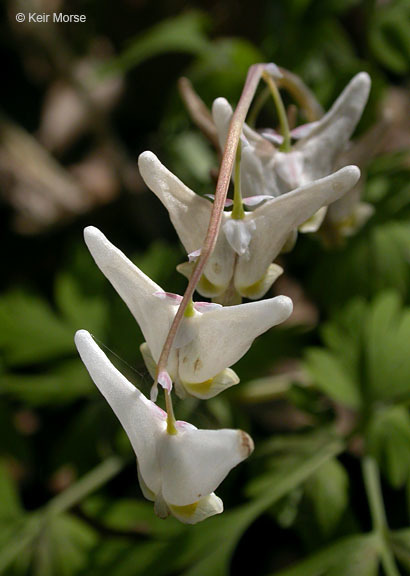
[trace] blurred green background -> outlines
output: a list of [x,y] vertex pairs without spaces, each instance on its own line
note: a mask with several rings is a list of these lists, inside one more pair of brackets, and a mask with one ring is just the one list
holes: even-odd
[[[0,283],[0,574],[37,576],[238,575],[243,574],[296,576],[410,574],[410,339],[409,278],[410,243],[409,126],[410,4],[405,0],[275,0],[245,1],[86,0],[21,0],[1,3],[0,51],[3,68],[0,117],[0,228],[3,272]],[[375,206],[375,214],[356,235],[335,248],[324,247],[318,237],[301,235],[293,252],[282,257],[286,275],[274,289],[295,299],[294,320],[260,337],[236,368],[242,383],[213,400],[176,403],[177,416],[204,428],[241,427],[253,435],[257,447],[251,459],[233,471],[217,492],[225,500],[225,513],[194,527],[158,520],[140,492],[132,450],[114,415],[96,390],[75,351],[72,334],[83,327],[111,350],[110,359],[146,394],[151,382],[138,350],[143,337],[127,309],[95,265],[82,240],[83,226],[96,225],[166,291],[183,292],[186,282],[174,269],[186,257],[162,206],[145,187],[136,168],[137,155],[148,148],[195,191],[213,193],[210,171],[218,167],[216,154],[190,120],[177,91],[177,78],[187,76],[208,107],[218,95],[236,103],[250,64],[270,60],[301,76],[327,109],[354,74],[366,69],[374,81],[370,99],[356,135],[388,119],[375,156],[368,161],[364,199]],[[16,12],[86,14],[87,22],[66,24],[16,22]],[[275,119],[268,104],[260,117],[267,125]],[[388,571],[393,554],[400,572]],[[388,521],[378,513],[383,499]]]

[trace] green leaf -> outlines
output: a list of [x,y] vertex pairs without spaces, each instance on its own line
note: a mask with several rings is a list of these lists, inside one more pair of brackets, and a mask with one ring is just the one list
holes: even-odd
[[275,375],[261,378],[253,379],[246,383],[242,383],[238,390],[234,390],[235,399],[245,403],[259,403],[273,400],[284,397],[291,390],[295,383],[301,382],[306,383],[308,379],[307,375],[301,371],[293,371],[293,372]]
[[410,222],[389,222],[383,225],[375,227],[370,234],[370,249],[373,259],[371,265],[371,278],[374,284],[373,288],[379,289],[390,288],[398,291],[400,294],[405,295],[408,289],[409,281],[409,268],[408,264],[410,255]]
[[216,94],[223,94],[230,102],[238,99],[249,67],[255,63],[264,61],[264,55],[250,41],[240,38],[220,38],[210,43],[207,50],[203,52],[194,61],[187,74],[194,84],[196,89],[205,102],[212,102]]
[[169,152],[172,157],[173,171],[178,174],[182,181],[188,185],[192,182],[205,184],[209,187],[210,174],[215,165],[215,155],[205,140],[196,132],[188,130],[174,136],[169,146]]
[[348,476],[344,468],[337,459],[334,458],[325,462],[309,480],[305,483],[305,493],[312,503],[315,516],[323,534],[328,537],[335,531],[348,504]]
[[323,550],[293,567],[275,574],[275,576],[374,576],[378,575],[379,553],[378,541],[376,535],[357,535],[343,540]]
[[[303,257],[314,263],[310,273],[306,279],[310,290],[318,302],[327,309],[336,312],[351,299],[361,296],[366,299],[374,297],[383,290],[389,289],[399,292],[403,298],[407,298],[410,279],[410,269],[409,265],[410,249],[410,228],[408,219],[403,221],[371,222],[358,235],[350,240],[343,250],[329,252],[315,251]],[[388,193],[389,202],[392,206],[402,190],[392,190],[389,182]],[[383,218],[387,207],[387,201],[375,206],[377,215]],[[403,217],[404,207],[400,201],[401,207],[398,216]],[[328,278],[332,277],[332,290],[329,290]],[[404,205],[409,205],[409,197],[407,193]]]
[[96,389],[79,359],[59,363],[55,368],[38,374],[4,374],[0,382],[0,395],[6,395],[20,400],[34,406],[43,406],[50,405],[67,404],[85,396],[93,395]]
[[116,58],[103,68],[102,72],[124,72],[155,56],[172,52],[179,52],[197,55],[208,49],[209,42],[204,32],[208,21],[206,15],[197,11],[191,11],[163,21],[155,25],[132,40],[120,56]]
[[94,531],[83,522],[67,514],[44,519],[42,528],[35,541],[35,546],[32,551],[32,571],[37,576],[54,576],[58,574],[62,576],[71,576],[77,574],[87,566],[89,552],[98,540]]
[[369,42],[372,49],[377,59],[385,66],[389,69],[399,74],[404,74],[409,70],[410,62],[410,9],[407,2],[401,0],[397,0],[388,3],[387,5],[380,6],[374,12],[373,20],[370,27]]
[[142,541],[119,538],[112,538],[104,540],[104,545],[97,545],[92,552],[92,566],[88,567],[86,572],[87,576],[105,576],[109,574],[113,576],[145,576],[148,574],[155,574],[155,576],[163,576],[172,574],[172,570],[170,567],[170,560],[179,552],[170,548],[169,544],[166,540]]
[[404,485],[410,476],[410,415],[405,407],[397,406],[374,415],[367,429],[368,448],[377,460],[381,469],[393,487],[398,488]]
[[410,340],[410,310],[401,308],[400,298],[394,293],[383,293],[373,302],[366,329],[368,376],[369,385],[372,397],[377,400],[405,400],[410,398],[410,356],[407,351]]
[[36,364],[74,353],[73,330],[64,323],[51,309],[45,301],[34,295],[20,291],[14,291],[4,295],[0,301],[0,347],[3,351],[6,363],[13,366],[22,366],[30,364]]
[[19,565],[16,574],[27,574],[27,569],[30,562],[29,552],[32,544],[41,528],[41,521],[39,515],[33,514],[28,516],[16,519],[0,527],[0,573],[4,573],[5,570],[11,566]]
[[394,292],[381,292],[369,305],[360,299],[351,302],[329,322],[322,329],[322,335],[328,349],[309,349],[306,355],[306,366],[312,376],[314,384],[336,401],[356,409],[364,405],[369,412],[381,402],[407,402],[410,397],[410,356],[408,352],[408,343],[410,339],[410,309],[402,307],[399,296]]
[[325,393],[336,401],[353,408],[359,408],[360,404],[360,397],[359,388],[356,382],[350,378],[347,372],[341,364],[339,359],[327,351],[320,349],[310,349],[307,353],[307,368],[311,375],[315,384]]

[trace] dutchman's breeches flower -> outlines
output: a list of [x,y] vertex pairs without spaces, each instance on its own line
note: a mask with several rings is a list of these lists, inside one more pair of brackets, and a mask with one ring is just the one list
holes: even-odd
[[[241,163],[242,183],[242,196],[247,197],[256,194],[269,194],[276,196],[287,193],[299,186],[331,174],[338,166],[338,157],[345,151],[351,136],[361,116],[369,95],[371,81],[367,73],[362,72],[356,75],[347,86],[328,112],[320,120],[298,127],[290,133],[296,142],[289,152],[283,152],[274,144],[280,144],[282,140],[280,136],[271,137],[268,129],[259,133],[245,125],[243,131],[243,147]],[[225,144],[226,137],[233,112],[231,107],[225,98],[217,98],[213,105],[213,116],[222,149]]]
[[244,431],[227,429],[215,430],[200,430],[186,422],[176,421],[174,434],[167,433],[167,413],[149,400],[116,369],[97,345],[90,334],[83,330],[79,330],[75,337],[76,346],[83,361],[93,380],[110,405],[126,432],[137,457],[139,479],[142,492],[147,499],[153,501],[157,515],[164,518],[171,514],[184,523],[194,524],[208,517],[223,512],[223,501],[213,493],[232,468],[248,457],[254,449],[252,440]]
[[[326,206],[339,199],[355,185],[361,175],[359,169],[354,166],[347,166],[339,171],[258,205],[252,212],[245,212],[242,219],[234,219],[231,212],[223,212],[221,228],[215,248],[207,264],[197,289],[203,296],[215,298],[225,293],[232,284],[237,293],[249,299],[259,299],[265,294],[283,270],[277,265],[272,263],[283,248],[292,231],[310,218],[322,207]],[[161,164],[157,157],[151,152],[145,152],[139,156],[139,166],[141,174],[147,185],[158,197],[167,209],[178,235],[189,255],[201,247],[205,236],[213,205],[206,199],[197,195]],[[189,262],[178,267],[179,271],[189,277],[195,262]]]
[[[329,175],[342,165],[340,160],[359,121],[368,98],[371,82],[368,74],[362,71],[352,79],[330,109],[320,120],[300,126],[289,133],[294,143],[287,152],[280,149],[284,138],[270,129],[263,130],[259,133],[244,124],[243,130],[241,168],[242,196],[264,195],[279,196],[306,184]],[[219,98],[214,101],[212,112],[221,147],[223,150],[233,112],[229,103],[223,98]],[[315,232],[320,226],[327,211],[324,207],[317,215],[299,228],[303,232]]]
[[[192,309],[185,316],[179,329],[168,361],[167,370],[170,378],[165,374],[158,380],[163,387],[170,389],[173,380],[178,394],[182,397],[188,394],[201,398],[210,398],[228,387],[238,383],[240,378],[229,367],[238,361],[247,351],[255,338],[270,328],[286,320],[292,312],[292,302],[287,296],[279,296],[266,300],[228,307],[202,302],[193,303]],[[167,335],[181,299],[179,296],[166,293],[140,270],[119,250],[110,243],[100,231],[93,227],[87,227],[84,233],[86,243],[98,266],[121,296],[140,326],[146,341],[141,350],[148,369],[154,377],[158,360]],[[157,389],[153,386],[152,399],[156,399]]]

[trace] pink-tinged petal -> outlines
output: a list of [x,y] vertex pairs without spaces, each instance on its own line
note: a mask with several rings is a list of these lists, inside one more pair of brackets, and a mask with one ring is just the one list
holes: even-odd
[[195,302],[194,304],[194,308],[197,312],[202,313],[210,312],[211,311],[216,309],[217,308],[221,308],[222,306],[221,304],[208,302]]
[[158,291],[153,293],[154,296],[162,300],[164,300],[171,304],[175,305],[179,305],[183,298],[180,295],[172,293],[160,291]]
[[[227,198],[225,201],[224,206],[226,207],[230,207],[234,204],[233,203],[232,199]],[[205,194],[204,196],[212,200],[213,202],[215,199],[215,195],[211,194]]]
[[158,384],[162,386],[162,388],[168,391],[169,392],[171,392],[172,388],[172,381],[167,371],[161,371],[158,376]]
[[314,122],[306,123],[298,126],[292,130],[291,130],[290,134],[293,139],[299,139],[307,137],[318,125],[320,121],[316,121]]
[[256,196],[251,196],[243,199],[242,201],[245,206],[252,207],[257,205],[264,201],[269,200],[274,198],[274,196],[270,195],[254,195]]
[[280,145],[282,144],[284,139],[282,135],[272,129],[265,129],[261,134],[262,137],[276,145]]
[[150,407],[156,415],[158,417],[165,421],[167,420],[167,413],[161,407],[156,404],[152,402],[150,403]]
[[189,422],[177,420],[175,423],[177,429],[181,431],[196,430],[197,428]]
[[188,254],[188,261],[191,262],[195,262],[199,257],[201,253],[201,249],[198,249]]

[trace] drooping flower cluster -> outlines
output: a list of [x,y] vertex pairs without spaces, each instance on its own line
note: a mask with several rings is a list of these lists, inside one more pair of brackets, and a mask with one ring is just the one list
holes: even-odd
[[[340,201],[358,182],[360,171],[354,166],[339,167],[338,160],[359,119],[368,95],[369,81],[367,74],[359,74],[349,85],[329,112],[319,121],[291,132],[287,140],[300,138],[295,146],[282,151],[274,146],[283,144],[280,135],[266,129],[260,134],[243,124],[241,140],[231,143],[235,129],[232,110],[225,100],[219,99],[214,103],[213,116],[221,144],[231,156],[230,172],[224,175],[228,187],[233,165],[232,147],[236,148],[233,209],[216,214],[210,201],[195,194],[161,164],[154,154],[145,151],[139,158],[140,172],[147,185],[166,207],[177,233],[191,260],[178,268],[188,278],[198,275],[197,291],[215,302],[191,301],[181,317],[179,313],[182,297],[165,291],[142,272],[96,228],[87,227],[84,234],[86,243],[96,263],[126,304],[138,323],[146,340],[139,350],[154,381],[150,401],[113,366],[88,333],[82,330],[77,332],[75,340],[80,355],[92,378],[115,412],[127,434],[137,457],[139,482],[144,496],[155,503],[155,512],[164,519],[169,513],[185,523],[195,523],[223,510],[222,501],[213,493],[231,469],[250,455],[254,443],[245,432],[238,430],[199,430],[192,425],[175,419],[171,399],[173,385],[179,398],[190,396],[207,399],[238,383],[240,379],[231,368],[247,351],[256,337],[287,319],[292,311],[292,302],[286,295],[260,300],[283,270],[273,262],[295,231],[314,217],[316,229],[327,206]],[[271,85],[278,73],[276,67],[268,65],[261,69]],[[159,384],[164,388],[166,412],[156,405]],[[210,233],[212,251],[206,257],[200,252]],[[242,297],[259,301],[241,303]],[[222,306],[218,301],[231,304]]]
[[[212,298],[219,297],[227,291],[232,283],[238,295],[251,299],[259,299],[265,294],[283,270],[277,265],[272,263],[284,246],[290,233],[316,213],[321,208],[339,199],[355,185],[361,173],[356,166],[348,166],[330,175],[295,189],[290,192],[261,203],[251,212],[245,212],[242,219],[234,219],[231,212],[224,212],[221,228],[214,251],[207,264],[203,275],[197,289],[201,295]],[[168,210],[172,222],[188,254],[192,254],[201,247],[210,217],[212,205],[208,200],[196,194],[184,185],[179,179],[166,169],[152,153],[146,152],[139,157],[140,173],[148,186],[158,197]],[[196,263],[192,261],[177,267],[183,274],[189,277]]]

